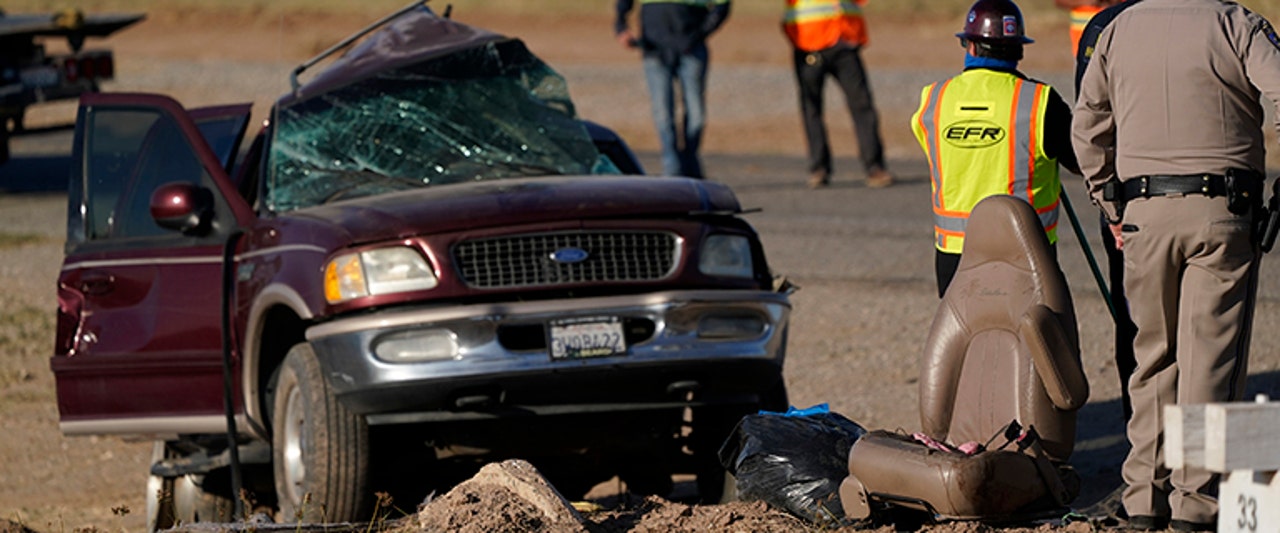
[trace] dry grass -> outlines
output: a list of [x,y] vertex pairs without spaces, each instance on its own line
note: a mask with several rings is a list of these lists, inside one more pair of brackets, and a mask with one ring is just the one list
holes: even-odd
[[[0,298],[0,304],[6,309],[0,316],[0,406],[11,405],[36,399],[31,396],[33,389],[19,385],[46,380],[49,348],[54,335],[54,316],[46,310],[25,306],[14,308],[4,298]],[[36,388],[39,401],[51,398],[46,386]]]
[[0,251],[6,251],[9,249],[34,244],[49,243],[54,242],[57,240],[49,236],[26,233],[12,233],[0,232]]
[[[54,334],[54,315],[48,310],[30,305],[29,300],[4,291],[0,293],[0,412],[4,406],[37,399],[32,397],[33,390],[40,401],[49,399],[47,378],[48,354]],[[12,233],[0,232],[0,253],[8,257],[18,257],[29,253],[31,248],[37,246],[47,246],[58,242],[55,237],[30,233]],[[38,381],[43,382],[40,387],[23,387],[22,384],[33,384]],[[17,279],[9,279],[11,283],[23,283]]]

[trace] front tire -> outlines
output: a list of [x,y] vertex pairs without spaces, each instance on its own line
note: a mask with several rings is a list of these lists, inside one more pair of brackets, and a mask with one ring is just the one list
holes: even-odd
[[280,370],[275,388],[272,416],[273,442],[273,466],[280,522],[348,522],[363,520],[372,501],[368,480],[369,430],[364,418],[351,413],[336,399],[323,375],[319,362],[310,344],[300,342],[290,350]]
[[784,381],[780,377],[775,385],[761,394],[757,405],[749,407],[740,406],[706,407],[694,410],[694,458],[696,466],[696,481],[699,493],[699,501],[704,504],[726,503],[738,500],[736,480],[722,465],[719,455],[720,449],[732,435],[742,418],[760,411],[785,412],[788,407],[788,395]]
[[718,452],[742,417],[756,411],[741,407],[704,407],[694,410],[693,425],[693,458],[695,466],[695,476],[699,503],[709,505],[727,503],[736,500],[736,483],[733,478],[720,463]]

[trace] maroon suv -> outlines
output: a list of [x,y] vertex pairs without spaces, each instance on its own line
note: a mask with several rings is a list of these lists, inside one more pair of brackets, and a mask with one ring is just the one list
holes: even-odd
[[667,493],[674,473],[695,473],[702,499],[719,499],[725,478],[715,453],[742,413],[787,406],[782,370],[790,305],[786,293],[775,290],[760,242],[728,186],[694,179],[642,176],[629,149],[606,129],[577,119],[563,79],[515,40],[443,19],[421,6],[407,10],[277,102],[265,127],[241,150],[249,105],[187,110],[163,95],[93,94],[80,101],[70,183],[66,255],[58,285],[58,337],[53,359],[62,429],[66,434],[126,434],[157,439],[147,503],[151,526],[228,518],[237,485],[283,520],[353,520],[369,516],[376,492],[423,479],[447,483],[484,461],[518,456],[533,461],[571,498],[615,474],[637,492]]

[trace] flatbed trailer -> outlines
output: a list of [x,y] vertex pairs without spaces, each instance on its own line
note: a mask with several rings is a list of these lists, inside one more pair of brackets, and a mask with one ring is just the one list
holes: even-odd
[[[115,78],[114,54],[108,49],[84,49],[86,38],[102,38],[143,20],[144,13],[85,15],[77,10],[64,10],[56,13],[26,14],[6,14],[0,11],[0,164],[9,160],[9,135],[24,130],[24,119],[27,108],[37,104],[62,100],[78,99],[82,93],[99,92],[101,83]],[[68,53],[51,54],[46,52],[45,41],[65,37],[69,49]]]

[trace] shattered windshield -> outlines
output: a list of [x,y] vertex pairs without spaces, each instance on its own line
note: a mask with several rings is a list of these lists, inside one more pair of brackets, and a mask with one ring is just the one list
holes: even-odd
[[495,42],[380,73],[374,77],[277,109],[266,198],[274,211],[286,211],[344,199],[461,182],[528,176],[580,174],[619,174],[617,168],[598,152],[582,123],[576,118],[565,80],[530,52],[517,39]]

